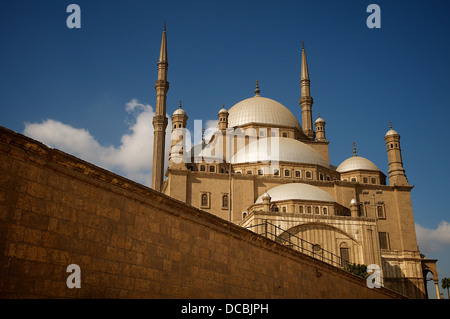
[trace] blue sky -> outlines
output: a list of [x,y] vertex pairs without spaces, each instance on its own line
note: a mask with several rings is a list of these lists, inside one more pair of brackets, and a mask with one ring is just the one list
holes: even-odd
[[[410,184],[414,185],[412,201],[421,252],[430,258],[438,258],[439,278],[450,277],[450,210],[444,199],[448,196],[450,173],[446,166],[450,153],[448,146],[450,135],[446,120],[449,116],[450,68],[449,56],[450,48],[450,1],[231,1],[107,1],[55,0],[23,1],[0,2],[0,125],[34,137],[46,143],[146,184],[151,170],[151,118],[156,97],[154,86],[163,23],[167,22],[170,85],[167,110],[170,115],[178,106],[180,100],[189,117],[188,128],[193,129],[193,120],[215,120],[223,103],[227,109],[253,94],[255,80],[259,80],[262,95],[279,101],[301,119],[299,100],[301,41],[304,40],[308,58],[314,119],[320,113],[327,123],[326,131],[330,144],[330,160],[335,166],[352,155],[352,142],[356,142],[358,155],[371,159],[386,175],[388,168],[384,139],[390,120],[401,136],[403,161]],[[66,27],[67,5],[77,3],[81,9],[81,29],[70,29]],[[369,29],[366,25],[367,7],[372,2],[381,7],[381,29]]]

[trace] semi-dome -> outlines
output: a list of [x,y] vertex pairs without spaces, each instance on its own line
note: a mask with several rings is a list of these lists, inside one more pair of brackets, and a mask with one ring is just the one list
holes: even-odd
[[325,167],[329,167],[329,163],[316,150],[300,141],[291,138],[275,137],[268,137],[252,141],[247,145],[238,150],[231,160],[232,164],[261,162],[266,163],[270,161],[284,162],[306,164],[317,164]]
[[345,160],[337,167],[336,171],[342,173],[355,170],[364,170],[379,171],[378,167],[372,162],[369,160],[363,157],[358,156],[354,156]]
[[[318,187],[303,183],[289,183],[273,187],[265,192],[271,197],[271,201],[274,202],[286,200],[307,200],[312,201],[331,202],[335,202],[335,199],[329,194]],[[263,203],[262,197],[265,195],[263,193],[255,202],[255,204],[259,204]]]
[[297,119],[290,110],[280,103],[272,99],[261,96],[258,94],[252,97],[239,102],[229,109],[228,125],[230,128],[252,123],[264,124],[279,127],[289,127],[296,128],[301,131],[303,131]]

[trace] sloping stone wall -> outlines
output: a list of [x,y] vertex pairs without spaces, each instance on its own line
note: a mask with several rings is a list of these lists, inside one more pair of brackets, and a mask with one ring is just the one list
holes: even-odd
[[[364,280],[269,240],[215,216],[194,208],[148,188],[9,130],[0,127],[0,298],[401,298],[401,296],[385,289],[369,289]],[[71,274],[66,268],[73,263],[80,267],[81,288],[69,288],[65,282]]]

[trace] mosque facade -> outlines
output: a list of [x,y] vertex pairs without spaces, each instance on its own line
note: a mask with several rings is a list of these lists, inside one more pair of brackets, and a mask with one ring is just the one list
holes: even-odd
[[[155,132],[152,188],[185,203],[269,237],[280,243],[338,266],[357,264],[380,268],[382,286],[413,298],[422,298],[426,293],[424,274],[424,261],[418,248],[411,199],[412,186],[408,182],[403,165],[400,134],[391,127],[384,134],[389,169],[386,175],[370,160],[358,155],[354,144],[353,155],[336,166],[330,163],[325,120],[319,116],[315,121],[312,116],[313,99],[310,93],[310,82],[305,47],[302,47],[300,91],[301,123],[290,110],[277,101],[263,96],[257,81],[254,95],[237,103],[228,109],[224,107],[218,111],[218,126],[211,138],[189,147],[186,140],[187,112],[180,106],[173,114],[170,128],[166,114],[166,98],[169,86],[167,75],[168,64],[166,32],[164,28],[158,68],[156,111],[153,123]],[[172,134],[170,154],[164,154],[165,134],[169,128]],[[164,161],[168,155],[169,167],[164,172]]]

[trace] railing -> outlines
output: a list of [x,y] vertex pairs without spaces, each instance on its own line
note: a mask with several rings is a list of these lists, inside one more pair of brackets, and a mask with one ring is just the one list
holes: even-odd
[[324,249],[318,245],[309,242],[285,230],[278,226],[273,224],[267,220],[263,220],[265,222],[258,224],[245,227],[260,235],[273,240],[279,243],[318,259],[340,268],[345,269],[349,261],[344,259],[337,255]]

